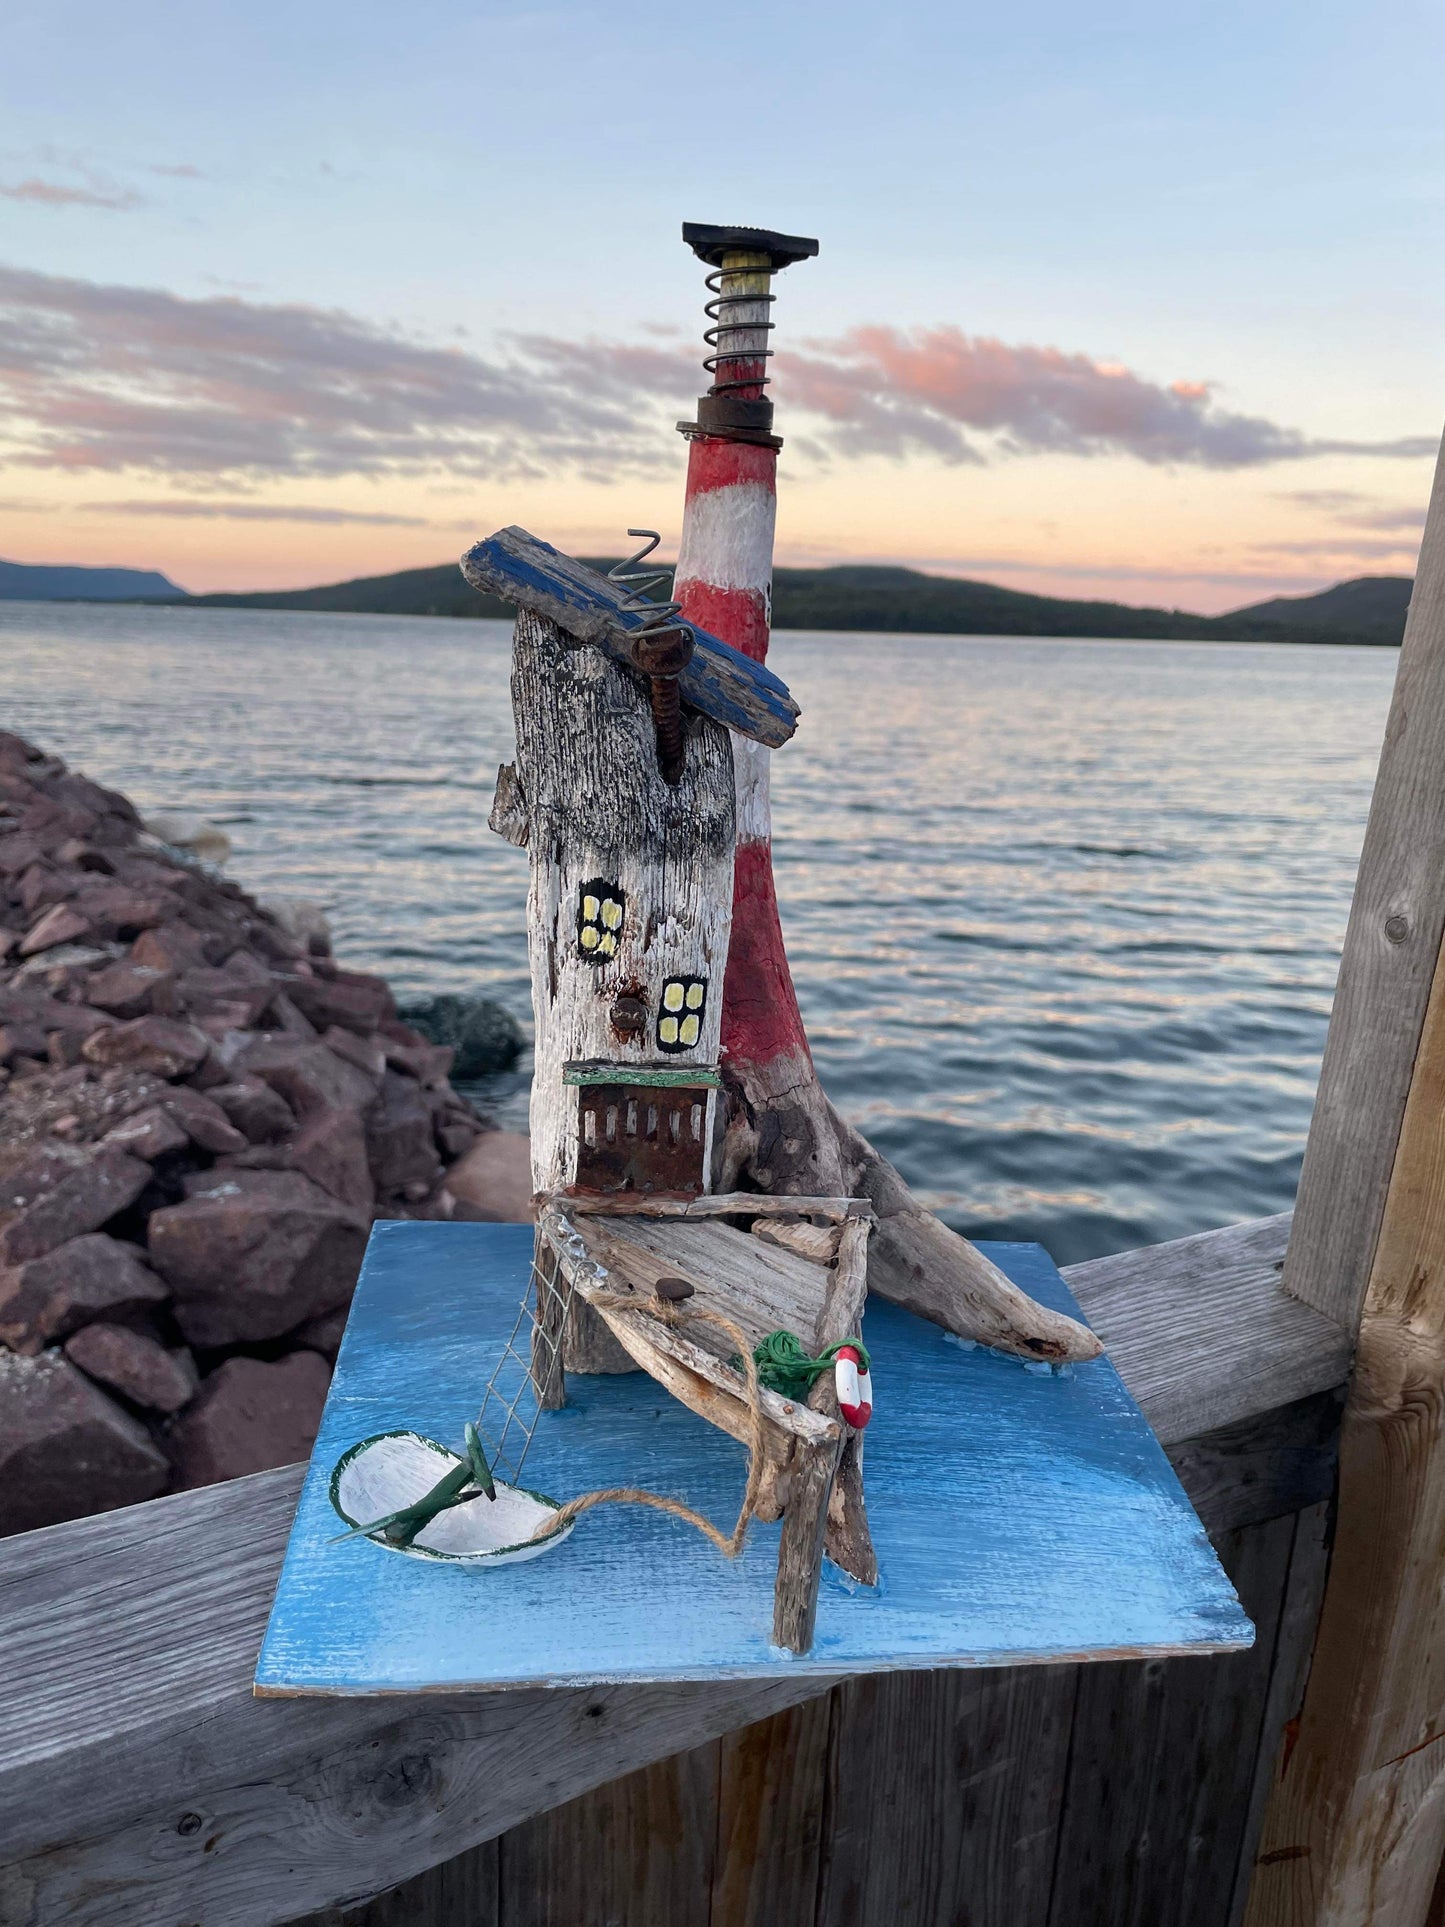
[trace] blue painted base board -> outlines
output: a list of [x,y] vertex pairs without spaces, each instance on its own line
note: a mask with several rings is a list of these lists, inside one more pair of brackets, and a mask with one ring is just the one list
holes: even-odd
[[[1107,1358],[1054,1377],[981,1349],[965,1350],[933,1325],[873,1298],[865,1320],[877,1405],[868,1433],[864,1478],[882,1582],[867,1590],[825,1564],[813,1650],[801,1658],[770,1643],[779,1526],[753,1524],[741,1558],[729,1563],[692,1527],[643,1508],[607,1506],[585,1514],[564,1544],[530,1563],[494,1568],[408,1559],[365,1539],[334,1543],[342,1526],[327,1497],[332,1465],[354,1441],[405,1426],[457,1448],[514,1318],[531,1263],[531,1227],[397,1222],[374,1228],[255,1675],[259,1694],[353,1694],[976,1666],[1235,1650],[1253,1641],[1249,1623],[1161,1449]],[[567,1408],[541,1417],[523,1481],[560,1500],[600,1486],[638,1484],[681,1497],[729,1530],[745,1481],[745,1451],[638,1374],[569,1378]],[[995,1244],[982,1248],[1035,1298],[1077,1316],[1079,1310],[1041,1247]]]

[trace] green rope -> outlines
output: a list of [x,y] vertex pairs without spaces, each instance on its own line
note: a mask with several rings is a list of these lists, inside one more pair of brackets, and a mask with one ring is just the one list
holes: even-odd
[[[799,1401],[804,1400],[815,1383],[835,1362],[838,1354],[845,1346],[857,1351],[863,1372],[869,1371],[869,1353],[859,1337],[851,1337],[828,1347],[816,1358],[806,1353],[799,1338],[790,1331],[779,1329],[767,1335],[754,1349],[753,1355],[760,1383],[781,1396]],[[741,1369],[741,1360],[733,1358],[734,1369]]]

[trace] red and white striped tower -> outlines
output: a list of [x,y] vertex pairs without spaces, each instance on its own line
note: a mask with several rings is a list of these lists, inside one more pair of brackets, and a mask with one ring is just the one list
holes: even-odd
[[[674,591],[683,615],[761,663],[768,650],[779,438],[772,433],[772,402],[765,396],[773,274],[817,253],[817,241],[763,230],[684,224],[683,238],[711,268],[710,393],[699,400],[697,421],[678,425],[691,441],[682,534]],[[770,1190],[827,1195],[843,1188],[837,1133],[816,1080],[783,944],[772,867],[767,748],[735,736],[738,812],[733,924],[722,1011],[724,1059],[735,1104],[728,1161],[734,1174],[743,1165]]]
[[[1085,1327],[1032,1301],[975,1248],[918,1205],[895,1170],[833,1111],[816,1078],[783,945],[772,867],[767,749],[733,736],[738,806],[733,919],[721,1017],[723,1065],[730,1106],[721,1180],[725,1189],[744,1179],[760,1190],[795,1196],[864,1195],[879,1215],[869,1246],[868,1287],[957,1332],[1029,1358],[1082,1359],[1097,1354],[1100,1343]],[[817,253],[817,241],[757,229],[684,224],[683,239],[711,269],[710,392],[700,399],[696,421],[678,424],[690,443],[683,527],[674,591],[683,616],[761,662],[768,650],[778,439],[772,432],[772,406],[765,394],[773,274]]]

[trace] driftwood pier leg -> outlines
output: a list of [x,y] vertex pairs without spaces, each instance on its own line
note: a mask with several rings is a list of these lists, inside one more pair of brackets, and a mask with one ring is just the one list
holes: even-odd
[[[971,1245],[916,1204],[897,1172],[835,1114],[816,1077],[784,949],[771,857],[768,749],[736,737],[737,834],[732,930],[723,994],[722,1031],[730,1111],[719,1187],[730,1190],[741,1178],[765,1193],[868,1196],[881,1216],[870,1252],[870,1288],[960,1334],[1027,1358],[1085,1360],[1101,1348],[1082,1325],[1034,1303]],[[761,663],[768,649],[778,440],[758,426],[730,433],[725,418],[734,399],[772,413],[763,397],[771,275],[802,256],[786,237],[755,233],[752,245],[725,251],[693,243],[702,257],[721,270],[717,371],[729,395],[702,399],[697,423],[686,426],[690,444],[682,536],[674,592],[685,616]]]
[[1341,1435],[1338,1522],[1321,1621],[1299,1718],[1281,1753],[1251,1885],[1246,1927],[1425,1927],[1445,1840],[1445,951],[1445,783],[1445,463],[1437,473],[1359,874],[1284,1277],[1285,1288],[1352,1330],[1359,1318],[1357,1358]]
[[539,1229],[536,1235],[534,1258],[534,1283],[537,1296],[536,1315],[531,1348],[531,1375],[539,1410],[559,1410],[566,1403],[563,1346],[565,1331],[560,1263],[549,1242]]
[[841,1436],[815,1446],[798,1440],[793,1458],[791,1483],[782,1527],[775,1591],[773,1639],[776,1645],[798,1653],[808,1652],[813,1640],[829,1501],[843,1443]]

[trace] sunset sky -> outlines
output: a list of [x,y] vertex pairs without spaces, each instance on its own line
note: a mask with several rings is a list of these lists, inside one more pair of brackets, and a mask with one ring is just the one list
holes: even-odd
[[822,253],[778,281],[779,562],[895,561],[1037,590],[1215,610],[1360,574],[1411,572],[1445,404],[1445,124],[1438,103],[1445,11],[1400,0],[1243,0],[880,4],[600,5],[194,4],[11,0],[0,77],[0,550],[6,560],[158,566],[188,589],[288,587],[442,561],[505,522],[582,553],[618,552],[628,525],[657,526],[675,544],[686,446],[671,428],[701,390],[702,267],[680,245],[682,220],[746,221],[819,236]]

